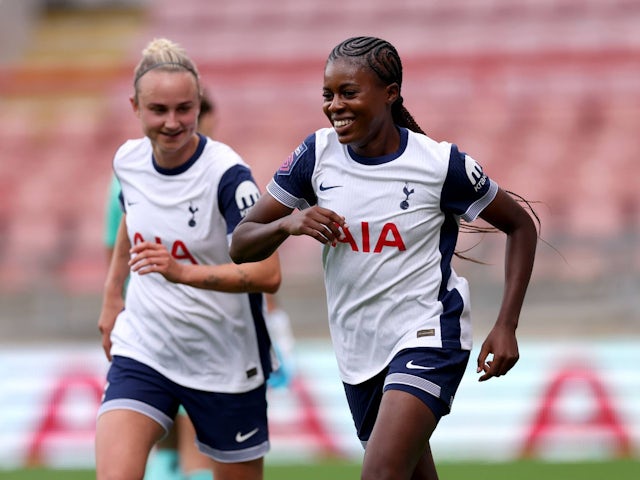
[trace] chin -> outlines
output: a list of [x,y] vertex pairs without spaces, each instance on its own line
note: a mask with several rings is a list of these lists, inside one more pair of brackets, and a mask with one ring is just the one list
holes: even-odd
[[340,143],[346,145],[354,143],[354,140],[352,135],[346,134],[337,134],[337,138]]

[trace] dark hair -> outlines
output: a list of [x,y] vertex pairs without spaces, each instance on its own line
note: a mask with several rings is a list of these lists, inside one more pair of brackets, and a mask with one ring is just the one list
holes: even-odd
[[207,114],[215,112],[215,106],[211,98],[206,90],[202,89],[200,105],[200,117]]
[[[397,83],[399,91],[398,99],[392,106],[392,116],[395,124],[408,129],[417,133],[426,134],[421,128],[403,104],[403,99],[400,93],[402,84],[403,71],[400,57],[395,47],[387,41],[379,38],[366,36],[350,37],[336,46],[328,56],[327,63],[340,58],[349,58],[359,62],[364,66],[370,68],[385,85]],[[461,221],[460,230],[464,232],[486,233],[498,231],[494,226],[485,227],[474,225]],[[530,202],[516,193],[506,190],[506,192],[512,196],[519,202],[523,204],[537,223],[539,230],[540,220]],[[471,261],[483,263],[465,256],[463,252],[455,251],[456,256]]]
[[385,85],[397,83],[399,91],[398,98],[392,106],[392,117],[396,124],[418,133],[425,134],[413,117],[404,106],[401,91],[403,71],[400,57],[394,46],[382,38],[360,36],[350,38],[337,45],[331,52],[326,63],[345,57],[359,60],[364,65],[371,69]]

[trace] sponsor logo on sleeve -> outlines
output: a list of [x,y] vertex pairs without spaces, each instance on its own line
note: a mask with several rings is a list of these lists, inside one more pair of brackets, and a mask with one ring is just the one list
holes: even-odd
[[236,187],[235,198],[236,204],[239,210],[241,217],[244,218],[252,206],[256,203],[260,196],[258,188],[253,181],[245,180]]
[[465,155],[465,168],[467,176],[471,183],[474,189],[477,193],[487,182],[487,177],[484,173],[481,166],[471,157],[469,155]]
[[306,144],[302,143],[292,152],[282,164],[279,168],[277,172],[280,175],[290,175],[291,172],[298,160],[302,155],[308,148]]

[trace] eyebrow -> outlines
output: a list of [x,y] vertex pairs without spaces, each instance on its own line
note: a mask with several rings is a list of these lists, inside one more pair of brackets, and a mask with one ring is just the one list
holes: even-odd
[[[192,106],[193,106],[197,103],[193,101],[186,101],[177,104],[177,107]],[[146,105],[150,107],[155,106],[165,107],[168,105],[164,103],[154,102],[150,102]]]
[[[338,86],[339,88],[352,87],[359,87],[360,85],[360,83],[351,81],[348,82],[339,84]],[[328,90],[331,88],[323,85],[323,89]]]

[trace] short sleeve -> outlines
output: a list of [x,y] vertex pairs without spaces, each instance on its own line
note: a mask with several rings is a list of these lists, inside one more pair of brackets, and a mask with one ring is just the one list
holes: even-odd
[[495,197],[499,186],[487,176],[478,162],[468,155],[459,151],[457,145],[452,145],[451,148],[447,173],[442,192],[441,207],[443,211],[453,213],[468,221],[474,221],[480,213]]
[[223,216],[227,225],[227,234],[231,234],[238,224],[260,197],[260,191],[248,167],[239,164],[233,166],[226,171],[221,178],[218,193],[218,203],[221,215]]
[[317,198],[313,189],[311,180],[315,165],[315,133],[305,139],[288,157],[276,172],[267,189],[272,196],[285,205],[291,208],[305,209],[309,206],[317,204]]

